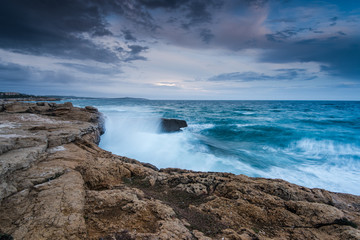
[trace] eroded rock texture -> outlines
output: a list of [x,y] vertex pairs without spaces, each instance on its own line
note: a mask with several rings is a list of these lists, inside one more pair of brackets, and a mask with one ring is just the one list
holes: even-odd
[[13,103],[13,105],[2,105],[0,116],[0,181],[0,232],[12,235],[16,239],[213,239],[360,239],[360,197],[347,194],[334,193],[319,189],[310,189],[292,184],[282,180],[274,180],[222,173],[208,173],[174,169],[159,169],[149,164],[144,164],[132,159],[115,155],[101,149],[96,145],[101,131],[100,123],[100,115],[95,108],[78,109],[69,104],[45,104]]

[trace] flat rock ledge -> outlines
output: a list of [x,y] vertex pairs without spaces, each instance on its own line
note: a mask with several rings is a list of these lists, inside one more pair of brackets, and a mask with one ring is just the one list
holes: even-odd
[[83,109],[73,107],[71,103],[60,104],[50,103],[2,103],[0,110],[0,236],[11,236],[15,239],[186,239],[208,240],[213,239],[360,239],[360,196],[330,192],[322,189],[310,189],[275,179],[254,178],[226,173],[197,172],[171,168],[159,170],[150,164],[144,164],[133,159],[115,155],[98,147],[99,136],[103,131],[101,115],[95,108],[89,107]]

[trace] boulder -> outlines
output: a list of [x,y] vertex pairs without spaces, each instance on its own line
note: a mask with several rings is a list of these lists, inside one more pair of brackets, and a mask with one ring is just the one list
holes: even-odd
[[67,107],[72,108],[73,106],[74,105],[70,102],[66,102],[62,105],[65,107]]
[[185,120],[171,119],[169,119],[161,118],[161,130],[164,132],[173,132],[180,131],[180,129],[188,126]]
[[6,112],[11,113],[24,113],[29,111],[29,109],[30,105],[26,103],[20,102],[12,102],[7,104],[6,103],[5,108]]

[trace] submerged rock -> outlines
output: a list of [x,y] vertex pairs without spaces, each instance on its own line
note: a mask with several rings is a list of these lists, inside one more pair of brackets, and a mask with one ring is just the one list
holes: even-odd
[[310,189],[276,179],[253,178],[228,173],[200,172],[170,168],[159,170],[150,164],[144,164],[132,159],[115,155],[98,147],[96,143],[99,138],[101,115],[93,108],[82,109],[73,107],[68,104],[38,105],[29,103],[21,106],[5,106],[4,111],[0,113],[0,233],[16,239],[179,239],[260,239],[360,239],[360,196],[330,192],[322,189]]
[[188,126],[185,120],[171,119],[169,119],[161,118],[161,130],[164,132],[173,132],[180,131],[180,129]]

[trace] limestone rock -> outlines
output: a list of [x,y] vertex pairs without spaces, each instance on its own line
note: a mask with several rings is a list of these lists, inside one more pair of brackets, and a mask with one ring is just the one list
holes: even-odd
[[12,102],[5,105],[6,112],[11,113],[24,113],[29,111],[29,104],[22,102]]

